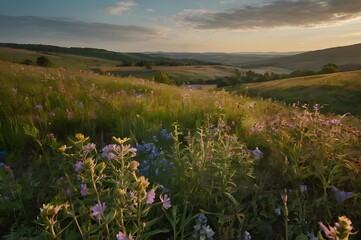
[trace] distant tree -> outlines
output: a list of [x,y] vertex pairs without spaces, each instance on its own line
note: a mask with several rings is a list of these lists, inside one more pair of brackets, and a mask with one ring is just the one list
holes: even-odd
[[331,63],[328,64],[323,66],[321,70],[319,72],[320,74],[324,74],[331,73],[339,72],[339,66],[335,64]]
[[46,67],[50,67],[52,64],[50,60],[44,56],[41,56],[37,58],[37,62],[36,62],[39,66]]
[[171,80],[169,79],[169,75],[167,73],[163,72],[159,71],[161,72],[156,72],[154,76],[154,81],[160,83],[171,84]]
[[132,66],[132,62],[125,60],[123,61],[119,64],[115,65],[118,67],[128,66]]
[[146,68],[147,70],[151,70],[152,68],[152,64],[148,62],[147,64],[146,62]]
[[314,71],[310,70],[298,70],[291,72],[289,75],[289,77],[297,77],[310,76],[318,74]]

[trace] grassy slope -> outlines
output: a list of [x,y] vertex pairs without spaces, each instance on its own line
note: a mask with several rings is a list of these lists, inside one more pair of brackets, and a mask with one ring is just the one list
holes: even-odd
[[17,63],[21,63],[27,59],[31,60],[35,63],[37,58],[40,56],[46,56],[53,63],[53,67],[65,67],[73,69],[84,69],[92,67],[115,66],[118,62],[113,61],[109,60],[92,57],[87,57],[67,54],[51,53],[43,53],[32,51],[20,49],[16,49],[10,48],[0,47],[0,60],[11,61]]
[[247,92],[254,96],[259,95],[266,98],[273,98],[285,101],[288,103],[305,102],[312,104],[317,103],[324,105],[324,109],[329,112],[334,112],[340,114],[344,114],[349,112],[355,115],[361,115],[361,110],[360,106],[361,100],[361,71],[354,71],[348,72],[297,78],[293,78],[259,83],[244,84],[234,88],[230,88],[231,91],[237,91],[241,93]]

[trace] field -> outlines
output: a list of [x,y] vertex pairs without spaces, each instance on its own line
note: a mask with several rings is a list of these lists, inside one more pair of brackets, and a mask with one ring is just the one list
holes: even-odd
[[235,75],[234,67],[225,66],[217,65],[196,65],[194,66],[153,66],[152,69],[147,69],[144,67],[128,67],[108,68],[106,67],[100,68],[103,72],[108,73],[119,76],[127,76],[131,75],[135,77],[150,79],[154,78],[154,73],[158,71],[166,72],[171,79],[181,79],[186,82],[203,81],[211,81],[217,78],[227,77]]
[[236,91],[243,94],[247,93],[253,96],[261,96],[265,98],[271,98],[280,100],[290,104],[298,102],[313,104],[318,103],[323,106],[322,112],[328,112],[342,114],[350,113],[357,116],[361,116],[361,110],[360,106],[361,100],[361,71],[353,71],[349,72],[345,72],[323,75],[286,79],[259,83],[244,84],[236,87],[230,88],[230,91]]
[[[301,240],[316,236],[320,229],[318,222],[333,225],[342,214],[351,219],[357,230],[361,224],[361,129],[348,123],[345,116],[321,114],[322,98],[309,105],[296,104],[289,107],[280,102],[230,93],[223,90],[203,90],[159,84],[132,76],[122,77],[95,74],[87,70],[61,67],[45,68],[0,61],[0,234],[5,239],[115,239],[189,239],[250,239],[294,239]],[[360,72],[351,72],[347,77],[349,86],[336,74],[310,79],[306,88],[314,85],[313,80],[326,81],[335,86],[341,86],[351,91],[359,86],[351,82]],[[194,67],[167,68],[179,74],[185,73],[221,75],[227,70],[222,67]],[[283,80],[285,90],[292,86],[289,80]],[[358,239],[356,234],[349,239]]]

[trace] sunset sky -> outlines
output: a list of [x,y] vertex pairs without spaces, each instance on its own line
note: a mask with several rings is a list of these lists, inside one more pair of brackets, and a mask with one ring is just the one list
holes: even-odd
[[0,0],[0,42],[29,43],[38,43],[71,47],[91,47],[126,52],[159,51],[188,52],[276,52],[305,51],[361,43],[361,0],[237,0],[131,0],[127,1],[103,0]]

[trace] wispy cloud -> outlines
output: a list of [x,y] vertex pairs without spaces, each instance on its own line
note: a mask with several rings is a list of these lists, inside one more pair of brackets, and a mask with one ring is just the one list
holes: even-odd
[[12,16],[0,15],[0,33],[1,31],[0,41],[30,42],[35,42],[42,43],[58,41],[78,43],[116,43],[120,44],[127,41],[136,42],[148,41],[150,39],[155,39],[164,37],[164,33],[163,29],[145,27],[136,25],[118,25],[99,23],[84,22],[71,19],[48,18],[28,16]]
[[121,14],[123,12],[128,10],[137,5],[137,4],[132,1],[130,1],[124,2],[120,1],[116,3],[116,6],[110,7],[109,6],[106,10],[108,14],[113,15]]
[[194,28],[203,29],[245,29],[266,28],[289,27],[308,27],[326,24],[332,24],[356,18],[361,17],[361,0],[298,0],[294,1],[288,0],[279,0],[268,4],[253,6],[247,6],[235,8],[224,11],[213,11],[185,10],[178,15],[182,22]]

